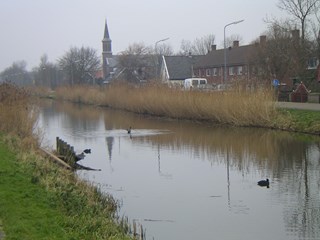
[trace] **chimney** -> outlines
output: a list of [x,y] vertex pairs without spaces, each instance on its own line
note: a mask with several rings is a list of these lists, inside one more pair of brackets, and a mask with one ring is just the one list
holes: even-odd
[[216,49],[216,45],[214,44],[212,45],[211,46],[211,51],[215,51]]
[[260,44],[261,46],[265,46],[266,42],[266,35],[261,35],[260,38]]
[[233,42],[233,46],[234,48],[239,47],[239,42],[240,41],[236,40],[234,41]]

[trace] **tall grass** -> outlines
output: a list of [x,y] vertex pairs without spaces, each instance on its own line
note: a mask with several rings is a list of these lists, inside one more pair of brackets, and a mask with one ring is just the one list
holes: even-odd
[[[80,180],[74,173],[60,168],[38,152],[39,142],[38,136],[34,133],[34,129],[37,117],[37,112],[34,108],[30,97],[26,91],[8,83],[4,83],[0,85],[0,145],[8,147],[14,154],[14,158],[9,156],[6,160],[9,166],[13,161],[14,168],[12,173],[6,170],[2,172],[2,179],[8,179],[13,176],[14,179],[19,178],[18,172],[28,179],[42,194],[42,196],[47,197],[46,202],[50,202],[52,208],[43,210],[45,215],[53,209],[58,215],[63,217],[55,224],[60,226],[55,234],[58,237],[62,230],[68,237],[63,239],[132,239],[128,234],[129,228],[128,224],[124,223],[117,215],[118,203],[109,195],[103,194],[99,189],[84,181]],[[3,225],[6,232],[6,237],[10,238],[21,239],[21,237],[15,238],[17,231],[23,231],[25,227],[23,219],[12,212],[8,218],[1,214]],[[19,199],[23,190],[28,197],[29,189],[21,189],[17,190],[19,186],[14,186],[15,182],[7,181],[3,181],[3,195],[9,194],[14,199]],[[22,211],[33,213],[37,209],[28,204]],[[30,226],[27,231],[31,232],[33,228],[37,232],[37,226]],[[11,224],[9,219],[19,219],[13,224]],[[11,206],[18,203],[14,201],[6,204]],[[29,224],[35,223],[34,219],[30,219]],[[45,232],[49,229],[42,229],[41,231]],[[13,230],[9,225],[14,225]],[[25,207],[19,205],[19,209]],[[10,184],[5,186],[4,182]],[[38,201],[35,196],[34,201]],[[32,218],[31,214],[27,217]]]
[[138,87],[126,84],[114,84],[106,88],[102,88],[83,86],[79,86],[71,88],[66,87],[57,89],[56,94],[57,98],[78,102],[110,107],[127,110],[133,112],[180,119],[203,120],[226,124],[230,124],[238,126],[263,126],[270,125],[272,117],[276,114],[274,100],[274,92],[270,89],[265,89],[247,90],[240,86],[228,91],[184,91],[180,89],[170,88],[164,85],[153,84]]
[[7,83],[2,83],[0,86],[0,132],[6,134],[13,135],[17,136],[22,139],[29,148],[31,143],[31,145],[37,145],[38,136],[34,134],[34,127],[37,120],[38,115],[36,109],[32,105],[31,100],[29,95],[26,91],[11,84]]

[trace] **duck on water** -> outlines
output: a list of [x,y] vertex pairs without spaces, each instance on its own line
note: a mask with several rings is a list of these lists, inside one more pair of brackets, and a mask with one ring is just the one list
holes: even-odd
[[266,180],[262,180],[258,181],[257,185],[258,184],[260,186],[264,186],[269,187],[269,179],[267,178]]
[[81,154],[77,154],[76,157],[76,161],[79,161],[85,158],[85,154],[91,154],[91,149],[86,149],[84,150],[83,150]]

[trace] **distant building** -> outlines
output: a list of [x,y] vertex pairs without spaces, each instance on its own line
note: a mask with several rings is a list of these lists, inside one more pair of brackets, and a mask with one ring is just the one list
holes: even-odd
[[[102,41],[102,74],[103,82],[107,83],[116,79],[134,82],[140,82],[145,80],[154,78],[155,72],[155,57],[152,55],[139,55],[141,56],[133,55],[113,55],[112,50],[112,41],[110,37],[107,21],[105,21],[104,35]],[[95,74],[99,76],[99,73]]]
[[[254,73],[253,66],[251,66],[252,58],[256,49],[257,51],[258,44],[253,44],[241,46],[239,45],[239,41],[234,41],[233,46],[226,49],[226,78],[228,82],[241,79],[247,79],[251,78]],[[222,49],[216,49],[216,45],[212,45],[211,51],[206,55],[201,58],[195,63],[194,68],[194,76],[199,77],[206,78],[209,83],[215,84],[219,84],[223,83],[224,77],[224,56],[225,52],[224,48]],[[260,36],[260,45],[265,43],[266,39],[265,36]]]
[[[254,82],[263,80],[266,84],[268,80],[272,81],[272,75],[276,75],[275,68],[283,68],[283,72],[280,72],[280,76],[273,76],[279,79],[282,83],[292,87],[294,84],[307,79],[300,79],[302,78],[296,75],[304,69],[300,62],[300,55],[293,50],[292,50],[286,54],[290,54],[290,61],[287,61],[290,66],[286,66],[284,61],[281,62],[283,66],[278,66],[272,65],[273,69],[267,69],[271,66],[266,66],[267,62],[260,58],[259,52],[267,51],[271,48],[272,50],[272,41],[267,41],[267,37],[264,35],[259,37],[258,41],[252,44],[241,46],[239,45],[239,41],[234,41],[232,46],[225,49],[216,49],[216,45],[213,45],[211,51],[206,55],[200,58],[193,66],[193,72],[196,77],[206,78],[209,84],[227,84],[234,81],[244,80],[249,84]],[[292,49],[299,44],[299,30],[296,29],[291,31],[291,39],[283,45]],[[308,61],[308,65],[305,70],[315,72],[320,63],[317,57],[311,57]],[[265,72],[264,79],[261,78],[262,68],[265,68]],[[226,83],[224,81],[224,71],[226,70]],[[226,69],[224,67],[225,59],[225,52],[226,54]],[[272,56],[275,57],[276,53]]]
[[194,65],[203,56],[195,55],[197,56],[191,55],[187,55],[189,56],[162,56],[162,62],[161,66],[160,77],[162,81],[163,82],[171,84],[183,85],[184,80],[188,78],[192,78],[194,75]]
[[113,76],[116,70],[117,66],[117,56],[114,56],[112,52],[112,41],[110,37],[107,22],[107,20],[105,21],[104,36],[102,40],[102,78],[105,80],[110,80]]

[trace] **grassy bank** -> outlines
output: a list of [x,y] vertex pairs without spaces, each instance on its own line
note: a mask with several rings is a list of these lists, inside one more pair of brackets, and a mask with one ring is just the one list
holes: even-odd
[[37,111],[30,102],[28,94],[24,91],[8,84],[0,84],[0,153],[1,157],[0,166],[0,222],[7,239],[131,239],[127,234],[127,225],[121,223],[116,214],[118,206],[116,201],[110,196],[103,194],[96,188],[85,182],[78,179],[73,172],[60,168],[38,152],[38,135],[34,133],[34,125],[37,118]]
[[[279,110],[279,116],[280,116],[284,119],[283,128],[286,130],[300,132],[306,133],[310,133],[320,135],[320,111],[303,110],[291,109],[285,109],[287,110],[281,109],[283,110]],[[280,120],[279,124],[279,126],[281,122]]]
[[57,89],[54,94],[41,91],[48,96],[75,102],[115,108],[129,111],[141,114],[148,114],[158,116],[180,119],[187,119],[197,121],[204,121],[235,126],[245,126],[270,128],[314,134],[320,134],[320,128],[319,124],[320,112],[277,109],[275,105],[274,92],[270,89],[260,89],[253,91],[248,91],[238,86],[231,91],[223,92],[213,92],[183,91],[166,87],[162,85],[148,85],[140,87],[121,84],[115,84],[104,88],[83,86],[65,87]]
[[19,140],[10,138],[4,139],[2,136],[0,143],[0,152],[1,156],[0,169],[1,180],[0,203],[0,217],[3,221],[3,227],[6,235],[6,239],[130,239],[126,234],[123,228],[116,223],[116,214],[117,204],[111,196],[106,196],[102,194],[95,188],[84,182],[77,179],[73,173],[67,170],[62,169],[44,158],[40,157],[37,152],[18,153],[13,151],[10,146],[15,146]]

